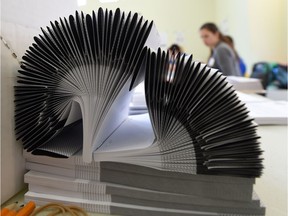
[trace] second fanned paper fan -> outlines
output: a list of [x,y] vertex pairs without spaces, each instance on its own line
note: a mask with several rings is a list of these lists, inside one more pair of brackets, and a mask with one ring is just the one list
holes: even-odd
[[[191,173],[206,174],[233,175],[251,177],[260,176],[262,171],[262,151],[259,144],[259,138],[256,132],[256,126],[252,118],[248,116],[248,111],[244,104],[240,101],[233,87],[226,81],[224,76],[218,71],[198,62],[193,61],[191,56],[180,55],[172,56],[165,52],[159,49],[157,53],[151,52],[148,53],[147,68],[145,80],[145,92],[147,105],[154,133],[156,138],[152,146],[158,146],[161,157],[162,169]],[[174,61],[174,66],[168,65]]]

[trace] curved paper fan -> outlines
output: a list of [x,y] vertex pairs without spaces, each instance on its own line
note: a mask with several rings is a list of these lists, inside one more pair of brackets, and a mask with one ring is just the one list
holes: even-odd
[[[83,136],[83,149],[84,161],[89,162],[92,158],[92,153],[103,141],[123,120],[127,116],[130,96],[129,90],[138,84],[144,77],[143,63],[147,50],[145,46],[156,48],[158,39],[157,33],[152,22],[145,21],[138,14],[125,14],[118,9],[114,12],[109,10],[104,11],[100,8],[96,14],[93,10],[92,15],[75,12],[75,16],[70,16],[51,23],[51,26],[46,29],[42,29],[42,34],[34,38],[35,42],[29,48],[23,58],[24,62],[19,71],[18,84],[15,88],[15,102],[16,106],[15,117],[17,138],[23,141],[24,148],[35,154],[46,154],[61,157],[70,156],[82,147],[82,136]],[[76,130],[82,127],[83,118],[83,135],[79,136],[74,135]]]
[[[206,65],[192,61],[192,56],[188,57],[183,55],[171,56],[167,53],[159,49],[157,53],[149,52],[147,60],[147,68],[145,80],[145,88],[146,100],[149,113],[156,139],[151,148],[154,152],[154,155],[161,155],[161,169],[192,173],[207,174],[233,175],[251,177],[260,176],[262,171],[262,160],[260,156],[262,152],[260,148],[256,131],[256,126],[253,122],[253,119],[249,117],[247,108],[238,98],[233,88],[217,70],[209,68]],[[169,63],[174,61],[175,65],[169,68]],[[159,148],[156,151],[155,145]]]

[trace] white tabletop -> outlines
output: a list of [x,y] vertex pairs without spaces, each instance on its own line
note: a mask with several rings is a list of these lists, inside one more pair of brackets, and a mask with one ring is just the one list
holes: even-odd
[[287,216],[287,200],[287,154],[288,136],[287,125],[282,126],[278,126],[259,126],[258,133],[261,137],[262,148],[264,151],[263,155],[265,168],[262,177],[256,180],[256,184],[254,188],[259,197],[266,207],[266,216]]

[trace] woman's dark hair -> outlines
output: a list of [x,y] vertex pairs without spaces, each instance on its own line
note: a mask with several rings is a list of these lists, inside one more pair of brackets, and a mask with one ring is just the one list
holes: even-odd
[[227,43],[231,45],[231,47],[234,47],[234,41],[232,37],[228,35],[225,36],[227,40]]
[[179,52],[183,53],[181,52],[183,52],[181,47],[177,44],[173,44],[167,49],[170,50],[172,52],[178,53]]
[[214,33],[219,32],[220,32],[217,26],[213,23],[208,22],[208,23],[203,24],[200,28],[200,30],[205,29],[206,29]]
[[213,34],[218,33],[219,33],[219,37],[220,41],[222,41],[226,43],[228,43],[228,42],[227,38],[223,35],[216,25],[217,24],[211,23],[207,23],[203,24],[200,28],[200,30],[205,29],[213,33]]
[[232,37],[228,35],[227,35],[223,37],[227,38],[226,39],[226,43],[231,47],[234,52],[236,56],[237,61],[240,62],[240,58],[236,50],[234,45],[234,41]]

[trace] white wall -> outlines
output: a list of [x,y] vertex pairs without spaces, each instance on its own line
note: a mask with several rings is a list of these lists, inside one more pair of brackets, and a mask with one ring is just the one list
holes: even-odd
[[[22,149],[20,144],[15,142],[14,127],[14,122],[13,118],[14,112],[14,106],[13,102],[14,98],[13,88],[15,81],[16,72],[19,67],[18,62],[12,56],[10,51],[1,42],[1,203],[18,191],[23,187],[23,183],[24,161],[22,157]],[[17,54],[19,53],[17,47],[22,46],[21,41],[22,41],[21,36],[23,36],[23,42],[27,35],[31,37],[29,29],[11,23],[1,22],[1,36],[6,40],[10,47],[13,47]],[[23,46],[28,44],[24,41]],[[22,35],[18,34],[23,31]],[[28,39],[27,42],[32,40]]]
[[249,54],[250,50],[250,42],[249,15],[248,6],[249,8],[248,1],[250,0],[217,0],[216,11],[216,17],[215,22],[219,27],[223,34],[230,35],[234,40],[235,46],[237,51],[240,56],[244,59],[245,63],[250,64],[247,54]]
[[264,60],[269,61],[274,61],[287,62],[287,0],[254,0],[249,2],[249,24],[250,30],[251,50],[250,57],[252,61]]
[[167,39],[167,46],[175,42],[180,43],[183,47],[186,53],[193,54],[195,59],[201,61],[206,61],[210,50],[201,42],[199,35],[199,27],[204,23],[209,21],[214,22],[223,30],[223,33],[231,35],[234,38],[237,51],[247,64],[248,68],[248,72],[250,72],[253,64],[259,61],[264,61],[287,62],[287,0],[176,0],[120,0],[116,3],[100,3],[96,0],[87,0],[87,4],[81,8],[84,12],[89,13],[94,9],[95,10],[99,7],[114,9],[118,7],[125,11],[133,11],[141,13],[147,19],[155,21],[156,26],[160,33],[166,33]]
[[208,58],[209,50],[203,46],[199,36],[199,27],[205,22],[215,20],[215,0],[177,0],[179,1],[171,0],[119,0],[119,2],[113,3],[101,3],[96,0],[87,0],[87,5],[80,7],[85,13],[91,13],[92,10],[97,10],[99,7],[111,9],[121,8],[121,10],[127,12],[131,11],[140,13],[147,20],[153,20],[160,34],[165,34],[167,37],[167,46],[169,46],[175,42],[183,46],[185,52],[193,55],[196,60],[200,61],[204,61]]
[[[22,155],[22,148],[21,143],[15,141],[14,126],[14,96],[13,87],[15,83],[17,71],[20,67],[17,61],[12,56],[10,51],[6,48],[1,40],[1,203],[3,203],[17,192],[23,188],[23,175],[25,171],[24,165],[25,165]],[[1,35],[17,55],[20,59],[24,55],[25,51],[33,41],[33,36],[34,36],[40,33],[40,27],[49,25],[49,21],[52,20],[58,19],[59,16],[66,16],[74,13],[77,8],[76,0],[51,0],[47,1],[43,0],[19,0],[15,1],[7,0],[1,0]]]

